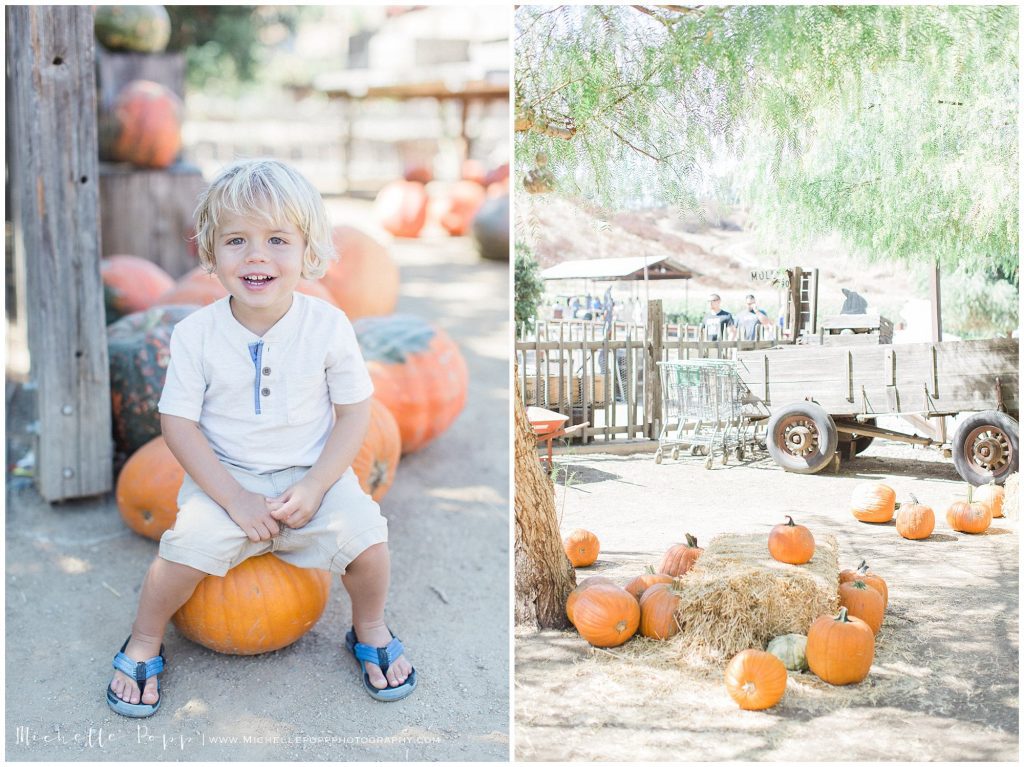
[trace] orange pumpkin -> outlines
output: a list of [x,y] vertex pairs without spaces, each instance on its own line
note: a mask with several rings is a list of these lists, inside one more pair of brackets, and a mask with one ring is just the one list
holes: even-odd
[[581,581],[569,595],[566,604],[566,613],[570,622],[574,622],[574,614],[575,604],[582,592],[591,587],[601,584],[615,586],[614,582],[609,578],[602,576],[590,576]]
[[386,248],[372,237],[356,228],[348,226],[336,226],[332,231],[332,240],[339,259],[330,264],[320,283],[330,295],[333,301],[351,319],[392,314],[397,303],[399,288],[399,269]]
[[389,409],[399,425],[403,454],[419,450],[446,430],[461,412],[465,404],[468,387],[468,372],[466,364],[456,344],[444,331],[425,321],[410,315],[390,315],[386,317],[365,317],[353,322],[360,346],[375,388],[375,396]]
[[824,615],[815,620],[808,631],[806,654],[809,669],[825,682],[835,685],[843,685],[861,682],[868,675],[874,657],[874,634],[868,624],[858,618],[849,616],[847,608],[841,607],[838,616]]
[[797,525],[791,516],[787,515],[787,522],[775,525],[768,536],[768,549],[771,556],[778,561],[796,565],[805,564],[812,559],[815,549],[815,542],[813,536],[808,528],[802,525]]
[[853,491],[851,501],[851,512],[855,518],[862,522],[883,523],[890,521],[894,515],[895,507],[895,491],[890,487],[882,483],[874,482],[864,482],[856,486]]
[[165,443],[163,436],[157,436],[133,453],[122,468],[116,484],[115,497],[119,511],[126,525],[135,532],[153,540],[159,540],[163,533],[174,525],[177,513],[177,496],[186,473]]
[[897,531],[902,537],[912,540],[922,540],[928,538],[934,530],[935,522],[934,511],[929,507],[919,503],[916,497],[911,495],[911,502],[902,504],[897,515],[896,522]]
[[598,558],[600,547],[598,537],[591,532],[583,529],[576,529],[562,542],[567,557],[574,567],[585,567],[593,564]]
[[992,518],[999,518],[1003,517],[1003,508],[1005,497],[1005,489],[1001,486],[991,483],[977,487],[973,494],[973,498],[975,502],[986,503],[989,505]]
[[693,535],[686,533],[686,542],[674,545],[665,553],[658,572],[675,577],[682,576],[692,568],[704,550],[698,546],[697,540]]
[[725,682],[727,691],[740,708],[746,710],[762,710],[772,707],[780,701],[784,694],[788,678],[786,667],[779,658],[770,653],[755,649],[748,649],[737,654],[729,663],[725,672]]
[[648,572],[636,577],[627,584],[625,588],[631,594],[639,601],[645,590],[656,584],[670,584],[674,581],[673,577],[664,573],[654,573],[652,568],[648,568]]
[[466,234],[474,217],[486,198],[486,191],[482,185],[475,181],[460,181],[453,184],[446,208],[440,217],[440,222],[447,232],[454,236],[461,236]]
[[839,591],[841,605],[847,608],[849,615],[860,619],[869,625],[873,633],[877,634],[882,624],[885,605],[881,594],[876,590],[871,588],[863,581],[858,579],[840,584]]
[[614,647],[623,644],[635,634],[640,622],[640,607],[636,600],[622,588],[605,584],[597,584],[583,591],[575,602],[573,614],[574,623],[581,636],[592,645],[598,647]]
[[676,613],[680,600],[680,593],[670,584],[658,583],[645,590],[639,602],[640,612],[640,621],[639,628],[642,635],[646,637],[661,640],[670,638],[680,631],[680,626],[676,617]]
[[131,255],[112,255],[101,259],[101,277],[103,284],[107,324],[125,315],[150,308],[164,293],[174,287],[174,280],[170,275],[156,264],[146,259]]
[[375,200],[373,209],[376,220],[386,231],[397,237],[417,237],[426,222],[428,202],[428,197],[424,184],[413,181],[398,180],[389,183],[380,190]]
[[352,464],[353,471],[359,479],[360,487],[376,501],[381,501],[393,482],[401,454],[400,434],[397,423],[387,408],[374,397],[371,401],[370,424],[362,445]]
[[883,601],[883,609],[887,609],[888,597],[888,591],[886,581],[880,576],[871,572],[865,560],[862,560],[856,569],[852,570],[848,569],[841,571],[839,580],[840,584],[856,580],[861,580],[882,595]]
[[987,503],[973,501],[971,488],[969,487],[967,501],[954,501],[947,510],[946,515],[947,524],[955,531],[972,534],[977,534],[986,531],[991,524],[992,516],[991,506]]
[[322,570],[295,567],[268,553],[245,560],[222,577],[209,575],[202,580],[191,597],[171,618],[178,630],[189,639],[217,652],[239,655],[251,655],[274,651],[292,644],[308,631],[319,619],[327,603],[331,580],[330,573]]
[[99,114],[99,146],[101,159],[130,163],[143,168],[166,168],[174,162],[182,146],[181,130],[183,107],[181,100],[173,91],[156,82],[144,80],[135,80],[126,84],[119,92],[111,111]]

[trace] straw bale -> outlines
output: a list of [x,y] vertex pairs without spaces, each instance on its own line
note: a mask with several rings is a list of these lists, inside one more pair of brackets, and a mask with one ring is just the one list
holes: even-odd
[[723,534],[712,540],[693,569],[682,580],[681,597],[676,616],[682,629],[673,644],[677,653],[719,664],[747,648],[764,648],[771,639],[781,634],[794,633],[806,634],[811,623],[822,614],[835,613],[839,608],[838,585],[838,545],[834,536],[828,534],[818,541],[812,562],[799,566],[776,562],[768,553],[766,534]]
[[1017,520],[1019,516],[1019,480],[1018,473],[1014,471],[1007,479],[1004,485],[1005,495],[1003,509],[1003,515],[1010,519]]

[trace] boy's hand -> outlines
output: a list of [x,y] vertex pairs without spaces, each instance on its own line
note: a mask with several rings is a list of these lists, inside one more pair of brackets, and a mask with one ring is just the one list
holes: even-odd
[[290,487],[278,497],[268,499],[268,504],[273,518],[288,527],[294,529],[302,528],[310,521],[319,509],[326,490],[322,485],[315,480],[307,476]]
[[264,496],[243,489],[226,510],[231,518],[245,533],[252,542],[266,541],[280,534],[280,527],[272,516],[269,499]]

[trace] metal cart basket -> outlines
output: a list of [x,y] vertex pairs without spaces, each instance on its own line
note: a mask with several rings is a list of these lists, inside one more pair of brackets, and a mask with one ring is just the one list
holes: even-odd
[[677,460],[681,448],[687,448],[691,455],[706,454],[705,468],[711,468],[716,452],[721,454],[723,464],[727,463],[729,451],[742,460],[746,446],[755,439],[749,432],[750,420],[766,417],[761,414],[747,411],[753,406],[748,389],[740,378],[736,363],[731,360],[696,359],[659,362],[663,396],[663,423],[655,456],[655,463],[661,463],[666,450]]

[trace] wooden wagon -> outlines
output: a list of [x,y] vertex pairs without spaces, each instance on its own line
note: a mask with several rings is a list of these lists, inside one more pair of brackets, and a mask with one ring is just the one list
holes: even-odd
[[[815,474],[840,457],[840,448],[850,457],[866,448],[875,436],[923,445],[936,445],[950,452],[959,475],[975,486],[993,481],[1001,484],[1018,467],[1019,345],[1015,338],[931,343],[834,346],[796,346],[741,352],[737,356],[741,377],[753,395],[769,409],[766,445],[774,460],[787,471]],[[879,427],[875,420],[882,416],[951,417],[970,413],[960,421],[951,439],[922,437]]]

